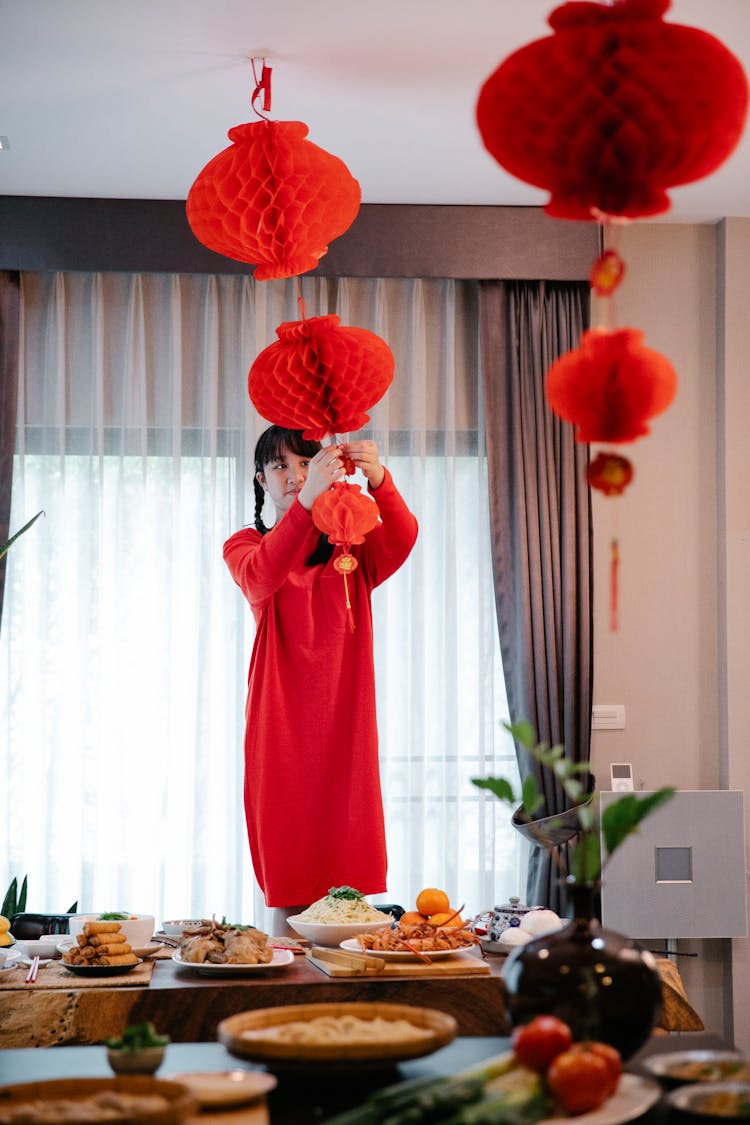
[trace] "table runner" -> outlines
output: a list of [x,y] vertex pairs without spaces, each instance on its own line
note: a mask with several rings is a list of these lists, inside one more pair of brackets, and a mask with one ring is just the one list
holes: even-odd
[[128,972],[110,976],[85,977],[69,972],[59,961],[52,961],[40,967],[36,982],[29,984],[25,983],[29,968],[26,963],[12,969],[4,969],[0,974],[0,990],[17,989],[58,989],[77,990],[85,988],[106,988],[124,986],[147,986],[150,982],[153,971],[153,961],[145,960]]

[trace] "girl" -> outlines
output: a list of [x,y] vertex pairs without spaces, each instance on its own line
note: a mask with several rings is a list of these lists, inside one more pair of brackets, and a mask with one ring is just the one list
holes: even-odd
[[[381,462],[374,441],[356,441],[328,448],[302,438],[301,432],[272,426],[261,435],[255,450],[255,528],[238,531],[224,545],[224,560],[252,608],[257,628],[250,664],[246,716],[244,802],[253,867],[268,907],[274,908],[271,933],[289,933],[285,920],[327,893],[331,886],[349,884],[367,895],[385,892],[387,863],[379,772],[370,592],[403,564],[415,543],[418,525]],[[377,502],[381,521],[352,552],[359,565],[348,578],[354,630],[348,618],[342,577],[333,566],[334,548],[315,526],[310,513],[314,500],[345,475],[341,458],[344,454],[362,471]],[[272,500],[277,518],[269,530],[260,515],[266,495]]]

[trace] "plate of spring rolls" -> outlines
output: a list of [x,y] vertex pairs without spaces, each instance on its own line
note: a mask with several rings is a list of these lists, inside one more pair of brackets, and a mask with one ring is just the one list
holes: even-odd
[[142,961],[127,941],[118,921],[92,921],[85,923],[75,942],[66,945],[62,954],[62,963],[67,970],[77,975],[86,976],[113,976],[129,971]]

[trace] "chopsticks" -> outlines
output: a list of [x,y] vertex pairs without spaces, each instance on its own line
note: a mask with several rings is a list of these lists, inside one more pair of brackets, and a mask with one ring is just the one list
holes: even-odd
[[35,955],[31,963],[25,983],[28,984],[36,982],[39,968],[40,959],[38,955]]

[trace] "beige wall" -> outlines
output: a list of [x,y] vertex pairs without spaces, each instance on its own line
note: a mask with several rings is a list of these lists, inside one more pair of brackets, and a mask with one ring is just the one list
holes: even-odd
[[[634,461],[636,476],[626,495],[616,500],[594,496],[595,554],[595,703],[626,705],[625,730],[593,733],[592,765],[601,789],[609,788],[609,764],[614,761],[631,761],[637,786],[648,790],[669,784],[681,789],[733,788],[748,791],[750,768],[746,746],[750,719],[750,513],[750,438],[750,332],[747,306],[750,293],[750,219],[730,219],[718,225],[634,224],[622,230],[620,248],[628,269],[616,300],[614,323],[642,328],[645,344],[664,353],[676,368],[680,383],[673,407],[653,422],[651,435],[621,449]],[[711,1032],[734,1036],[738,1045],[750,1051],[750,954],[747,940],[683,942],[677,948],[700,955],[677,960],[691,1000]],[[609,550],[612,536],[620,540],[620,616],[618,631],[611,632],[609,618]],[[604,306],[596,306],[594,324],[604,315]]]

